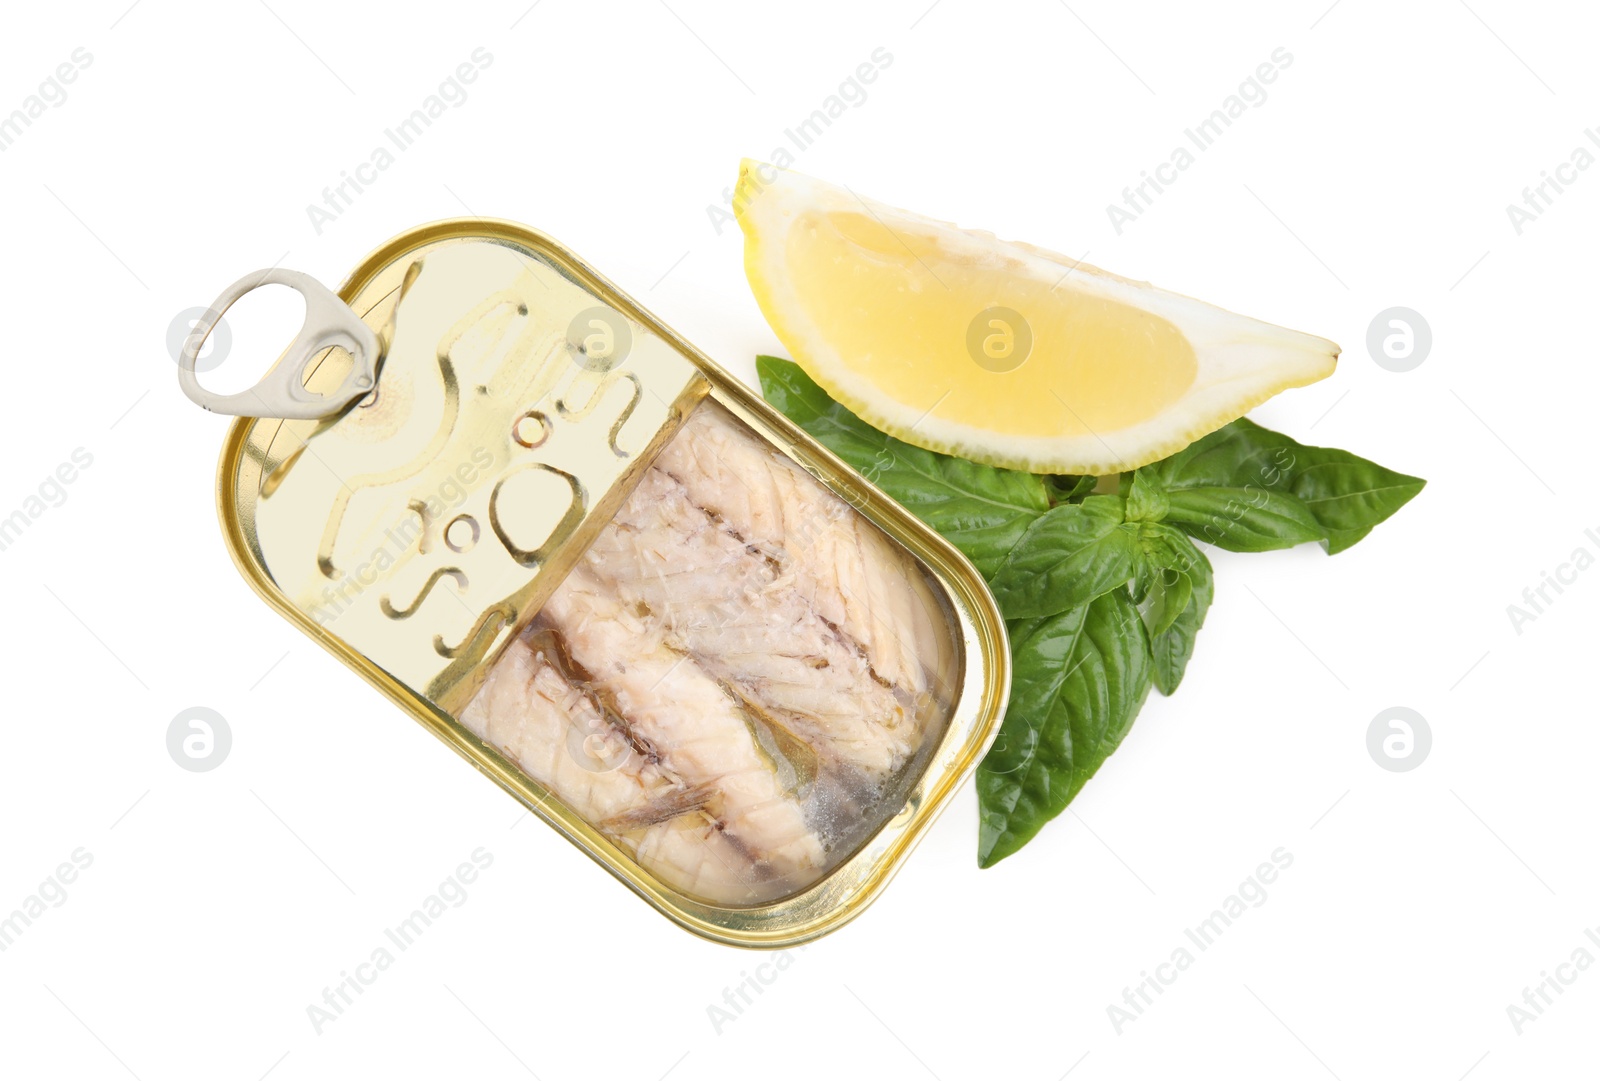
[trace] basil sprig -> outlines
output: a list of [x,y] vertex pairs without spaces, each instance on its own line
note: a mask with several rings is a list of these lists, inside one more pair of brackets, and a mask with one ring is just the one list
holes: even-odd
[[1013,660],[1012,700],[994,745],[978,769],[980,866],[990,866],[1021,848],[1067,805],[1121,743],[1152,686],[1169,696],[1180,684],[1213,597],[1213,572],[1197,541],[1230,551],[1258,553],[1317,540],[1332,555],[1349,548],[1421,491],[1426,483],[1341,450],[1307,446],[1241,418],[1168,457],[1123,475],[1114,493],[1091,477],[1046,476],[995,468],[912,446],[880,432],[834,401],[794,363],[765,355],[756,360],[764,395],[770,403],[952,542],[984,575],[1007,621]]

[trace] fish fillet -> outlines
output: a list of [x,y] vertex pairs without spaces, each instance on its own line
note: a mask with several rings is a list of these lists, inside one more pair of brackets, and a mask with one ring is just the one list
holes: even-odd
[[928,690],[930,677],[922,659],[937,653],[934,637],[937,618],[917,567],[909,556],[862,516],[795,464],[752,436],[718,404],[708,403],[691,414],[678,436],[665,447],[654,465],[680,482],[693,503],[716,515],[737,535],[780,564],[804,589],[813,607],[861,652],[877,677],[914,697]]
[[625,601],[637,602],[662,624],[663,637],[715,678],[726,681],[794,735],[874,778],[901,766],[914,749],[919,730],[913,704],[874,676],[866,659],[813,607],[796,575],[751,547],[690,500],[683,483],[655,468],[646,475],[614,520],[585,554],[585,569]]
[[796,884],[761,873],[749,855],[705,809],[711,801],[676,775],[666,763],[637,753],[583,690],[574,686],[522,636],[512,642],[460,719],[467,728],[498,749],[582,817],[614,838],[660,880],[680,890],[725,903],[754,904],[792,890]]
[[714,812],[735,844],[747,852],[763,876],[793,881],[822,866],[823,850],[793,793],[784,791],[776,765],[757,743],[750,720],[737,700],[686,656],[669,648],[659,637],[659,631],[580,567],[571,572],[540,612],[539,621],[559,632],[576,664],[608,690],[628,728],[653,748],[687,784],[713,784],[718,794]]

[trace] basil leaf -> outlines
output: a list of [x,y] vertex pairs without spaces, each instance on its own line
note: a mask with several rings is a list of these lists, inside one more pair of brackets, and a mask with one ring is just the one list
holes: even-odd
[[1192,586],[1188,577],[1181,572],[1159,567],[1150,577],[1137,607],[1149,637],[1154,641],[1171,627],[1186,608],[1191,600]]
[[1189,550],[1184,573],[1190,585],[1189,602],[1165,631],[1150,638],[1154,684],[1161,694],[1169,697],[1181,683],[1187,664],[1192,656],[1197,635],[1204,622],[1214,595],[1213,571],[1203,552],[1185,537]]
[[977,772],[980,819],[979,863],[986,868],[1018,850],[1065,807],[1124,738],[1151,686],[1152,668],[1144,627],[1126,590],[1113,590],[1078,608],[1013,628],[1013,682],[1010,703],[1001,730]]
[[1136,528],[1123,523],[1123,501],[1119,496],[1090,496],[1081,503],[1056,506],[1035,521],[1008,554],[989,582],[991,590],[1008,618],[1045,617],[1076,608],[1134,578],[1140,570]]
[[1179,524],[1192,536],[1230,551],[1257,552],[1287,548],[1304,542],[1322,540],[1326,535],[1325,530],[1302,501],[1294,496],[1265,488],[1195,487],[1171,491],[1168,495],[1167,521]]
[[[1236,489],[1236,500],[1263,490],[1300,500],[1322,531],[1321,541],[1331,555],[1353,545],[1422,490],[1426,481],[1384,468],[1368,460],[1342,450],[1303,445],[1290,438],[1241,418],[1168,458],[1138,470],[1169,491],[1201,489]],[[1223,547],[1233,547],[1219,539],[1237,532],[1249,543],[1260,543],[1260,531],[1234,525],[1227,514],[1209,522],[1213,536],[1190,532]],[[1264,547],[1240,547],[1232,550],[1257,551]],[[1288,536],[1279,529],[1279,540]]]
[[1291,439],[1241,418],[1203,437],[1177,453],[1140,469],[1168,491],[1187,488],[1248,488],[1263,487],[1274,490],[1287,490],[1293,464],[1293,448],[1300,446]]
[[988,577],[998,569],[1005,555],[1051,505],[1041,478],[1030,473],[994,468],[915,447],[878,431],[834,401],[793,362],[762,355],[755,361],[766,400],[954,544]]
[[1343,450],[1296,445],[1294,452],[1296,460],[1292,491],[1310,510],[1328,533],[1324,545],[1330,556],[1351,547],[1418,494],[1426,484],[1425,480],[1396,472]]

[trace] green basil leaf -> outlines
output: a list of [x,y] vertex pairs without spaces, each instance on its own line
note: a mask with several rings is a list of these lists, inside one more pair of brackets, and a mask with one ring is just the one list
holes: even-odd
[[1154,684],[1161,694],[1169,697],[1180,684],[1193,651],[1198,632],[1203,625],[1214,595],[1213,571],[1203,552],[1185,537],[1189,549],[1183,572],[1191,586],[1188,603],[1164,632],[1151,638]]
[[[1422,490],[1426,481],[1390,470],[1346,451],[1305,445],[1241,418],[1168,458],[1141,469],[1170,492],[1182,489],[1235,489],[1247,494],[1264,490],[1300,500],[1323,531],[1320,539],[1331,555],[1353,545]],[[1236,532],[1226,514],[1221,521],[1208,522],[1215,537],[1189,532],[1225,547],[1232,547],[1216,538]],[[1249,541],[1258,540],[1246,526],[1236,528]],[[1265,548],[1247,547],[1233,550],[1257,551]]]
[[1169,491],[1188,488],[1249,488],[1264,487],[1272,490],[1287,491],[1292,475],[1293,449],[1300,446],[1291,439],[1241,418],[1203,437],[1177,453],[1141,469]]
[[995,468],[915,447],[878,431],[835,402],[793,362],[763,355],[755,361],[766,400],[953,543],[988,577],[998,569],[1006,554],[1051,505],[1042,478],[1029,473]]
[[989,582],[991,590],[1008,618],[1045,617],[1075,608],[1135,577],[1140,567],[1136,528],[1123,522],[1123,500],[1118,496],[1091,496],[1078,504],[1059,505],[1037,519],[1007,555]]
[[1150,577],[1137,606],[1141,618],[1152,641],[1164,634],[1177,620],[1191,600],[1192,586],[1188,577],[1181,572],[1160,567]]
[[1183,527],[1192,536],[1230,551],[1257,552],[1287,548],[1301,543],[1325,539],[1325,530],[1302,501],[1292,495],[1261,487],[1195,487],[1169,491],[1167,520]]
[[1294,452],[1296,460],[1292,491],[1310,510],[1328,533],[1323,545],[1330,555],[1348,549],[1422,491],[1427,481],[1396,472],[1343,450],[1296,445]]
[[1126,590],[1114,590],[1077,609],[1014,627],[1012,697],[999,735],[977,771],[980,818],[979,863],[986,868],[1018,850],[1065,807],[1124,738],[1151,687],[1152,665],[1143,624]]

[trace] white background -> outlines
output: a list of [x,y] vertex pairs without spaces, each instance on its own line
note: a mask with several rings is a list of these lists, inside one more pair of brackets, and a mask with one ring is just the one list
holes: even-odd
[[[116,2],[18,8],[0,39],[0,114],[17,106],[79,46],[94,57],[67,94],[0,154],[7,354],[0,517],[18,508],[78,446],[94,461],[0,558],[7,609],[7,704],[0,769],[0,914],[21,902],[80,846],[94,863],[0,958],[0,1071],[13,1076],[658,1078],[884,1076],[1410,1078],[1573,1076],[1592,1056],[1600,971],[1588,970],[1519,1036],[1506,1011],[1600,926],[1593,674],[1600,570],[1587,571],[1518,635],[1505,610],[1600,529],[1593,473],[1595,237],[1600,169],[1588,171],[1518,236],[1505,212],[1597,124],[1594,14],[1573,5],[1444,0],[1139,5],[1048,0],[769,4],[704,0],[480,5]],[[212,471],[225,424],[181,397],[164,341],[171,320],[246,271],[280,262],[335,284],[371,248],[407,226],[469,213],[523,220],[561,239],[733,371],[753,379],[752,355],[780,349],[744,284],[738,230],[710,224],[743,155],[765,156],[880,45],[894,62],[796,166],[888,202],[1018,238],[1344,344],[1335,376],[1267,403],[1255,417],[1306,442],[1342,446],[1431,481],[1424,494],[1350,553],[1216,554],[1217,600],[1179,694],[1150,700],[1129,739],[1066,815],[995,870],[975,867],[975,801],[969,784],[881,899],[854,924],[802,951],[740,1018],[716,1031],[707,1008],[769,958],[706,944],[671,926],[260,603],[231,567],[214,520]],[[480,845],[495,858],[468,896],[319,1036],[305,1010]],[[469,93],[320,235],[305,212],[480,45],[494,57]],[[1120,236],[1105,211],[1281,45],[1294,57],[1269,92]],[[1280,845],[1295,861],[1254,907],[1120,1035],[1106,1011]],[[200,704],[228,718],[234,747],[214,773],[179,770],[164,743],[174,714]],[[1364,346],[1373,315],[1398,304],[1423,313],[1435,344],[1414,372],[1383,371]],[[1426,716],[1434,747],[1420,769],[1391,774],[1368,757],[1368,722],[1396,704]],[[289,333],[280,312],[241,305],[223,385],[249,383]]]

